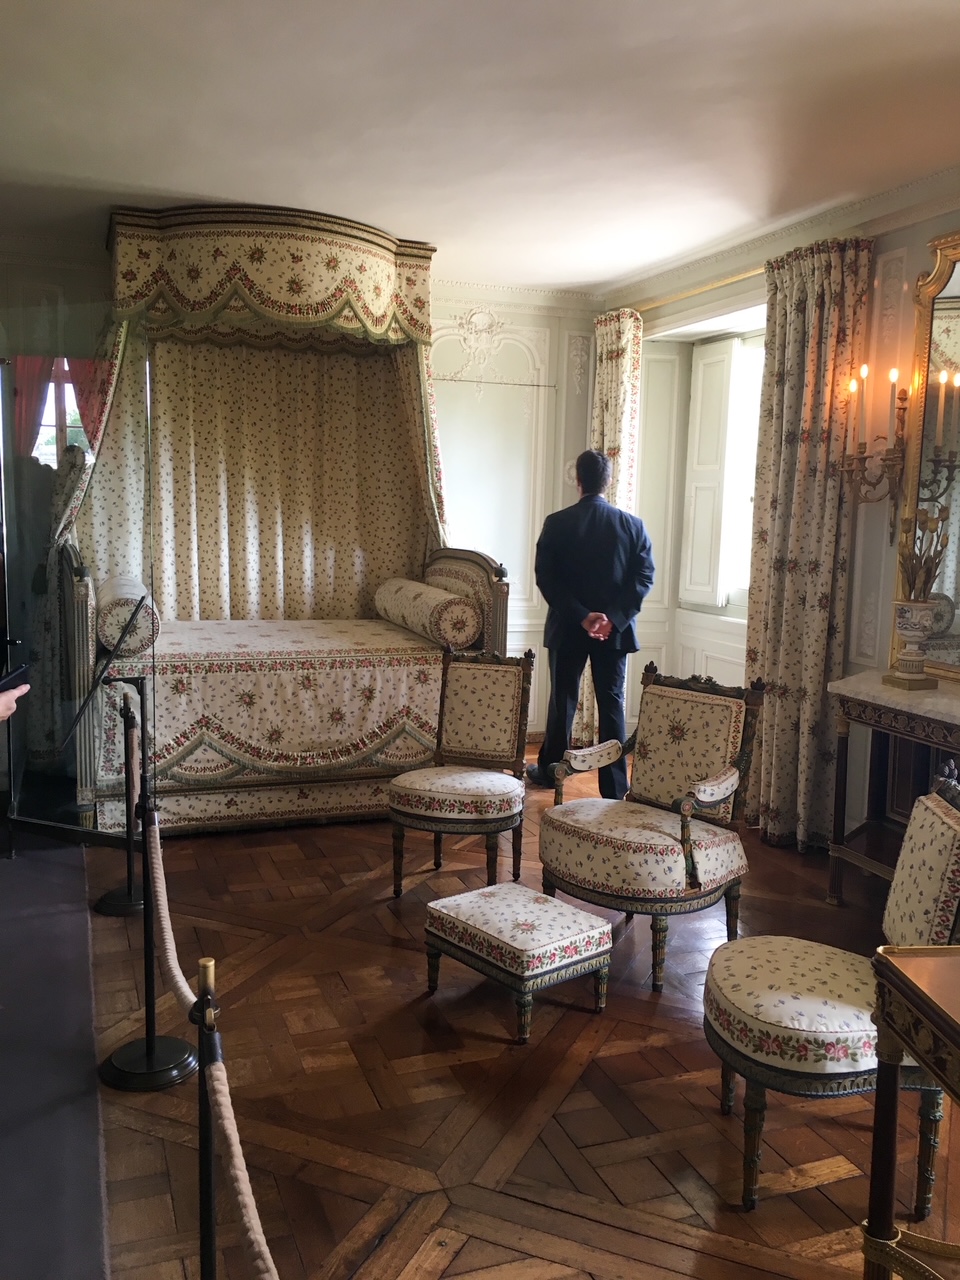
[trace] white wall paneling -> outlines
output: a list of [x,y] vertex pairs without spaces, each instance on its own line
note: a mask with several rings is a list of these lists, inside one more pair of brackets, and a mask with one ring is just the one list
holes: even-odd
[[722,684],[742,686],[745,678],[746,640],[746,620],[679,609],[676,616],[676,640],[671,673],[686,677],[692,674],[712,677]]
[[530,304],[501,305],[489,296],[478,298],[466,292],[459,297],[446,294],[434,308],[434,337],[431,355],[444,476],[448,536],[451,544],[480,549],[505,564],[511,585],[507,643],[511,654],[533,647],[537,656],[530,712],[530,731],[541,732],[545,724],[548,672],[542,637],[546,608],[534,581],[535,545],[546,514],[576,499],[576,492],[564,486],[565,455],[570,449],[574,458],[585,446],[592,379],[592,310]]

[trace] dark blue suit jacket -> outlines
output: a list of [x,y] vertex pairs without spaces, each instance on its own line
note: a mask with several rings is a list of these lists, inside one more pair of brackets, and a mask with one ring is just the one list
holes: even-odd
[[590,642],[630,653],[639,649],[634,620],[655,579],[651,543],[641,519],[609,504],[602,495],[585,495],[575,504],[547,516],[536,549],[535,571],[537,584],[549,605],[544,638],[547,649],[556,649],[566,643],[588,639],[580,624],[590,612],[603,612],[614,626],[608,640]]

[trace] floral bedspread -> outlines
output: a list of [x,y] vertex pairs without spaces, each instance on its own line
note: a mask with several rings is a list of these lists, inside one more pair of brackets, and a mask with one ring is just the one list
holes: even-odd
[[[217,621],[164,623],[154,653],[118,661],[113,672],[119,676],[154,675],[152,699],[148,683],[147,725],[158,791],[295,781],[377,774],[388,776],[430,762],[436,741],[442,654],[437,646],[391,623],[379,619],[339,621]],[[107,687],[103,702],[98,745],[98,795],[122,791],[123,736],[119,710],[124,685]]]

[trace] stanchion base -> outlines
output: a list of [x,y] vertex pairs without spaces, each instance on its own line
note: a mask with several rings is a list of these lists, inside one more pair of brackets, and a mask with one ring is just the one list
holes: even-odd
[[142,1039],[134,1040],[119,1048],[100,1065],[98,1074],[102,1082],[110,1088],[129,1092],[161,1090],[185,1080],[197,1072],[199,1064],[196,1048],[187,1041],[171,1037],[158,1036],[155,1041],[155,1052],[149,1060],[146,1053],[146,1041]]
[[92,910],[102,915],[116,917],[133,915],[142,913],[143,907],[143,901],[140,886],[135,887],[133,896],[130,895],[126,886],[122,886],[104,893],[92,906]]

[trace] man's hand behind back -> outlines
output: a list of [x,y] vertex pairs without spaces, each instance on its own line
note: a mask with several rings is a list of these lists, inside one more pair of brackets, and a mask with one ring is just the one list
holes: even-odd
[[612,631],[612,624],[607,616],[600,612],[590,612],[583,620],[581,625],[591,638],[602,640],[607,640]]

